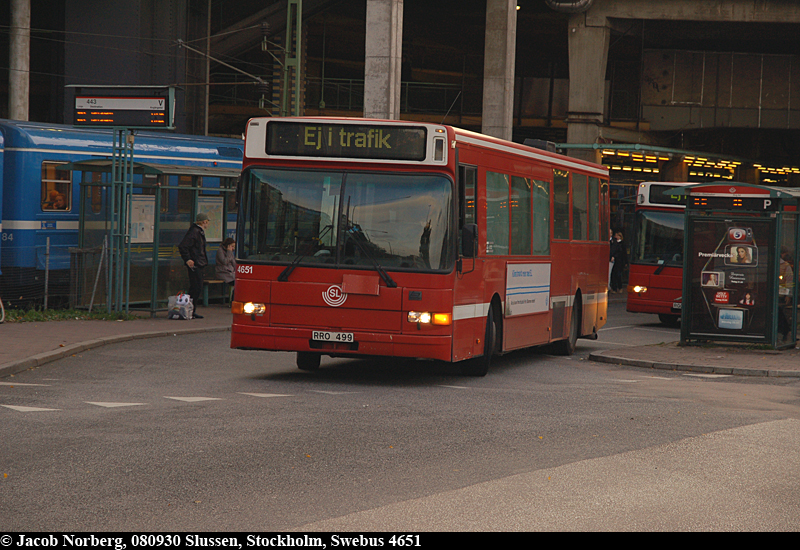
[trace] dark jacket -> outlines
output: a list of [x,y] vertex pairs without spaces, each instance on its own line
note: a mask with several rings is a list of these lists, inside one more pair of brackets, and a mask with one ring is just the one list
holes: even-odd
[[187,232],[178,247],[182,260],[186,263],[190,260],[194,261],[195,266],[200,267],[204,267],[208,265],[208,260],[206,252],[206,238],[203,230],[198,224],[194,223]]

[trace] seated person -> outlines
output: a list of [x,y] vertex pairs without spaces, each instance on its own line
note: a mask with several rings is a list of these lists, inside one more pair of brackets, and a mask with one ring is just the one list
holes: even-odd
[[48,195],[47,200],[43,201],[42,206],[43,209],[53,209],[53,204],[54,204],[59,193],[57,190],[51,190]]
[[62,193],[58,193],[52,205],[52,209],[61,210],[67,210],[67,205],[66,196]]

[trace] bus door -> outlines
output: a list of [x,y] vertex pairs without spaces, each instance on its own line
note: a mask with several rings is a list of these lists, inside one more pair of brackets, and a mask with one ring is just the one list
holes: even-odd
[[459,266],[456,271],[454,285],[453,334],[453,361],[459,361],[483,354],[483,339],[488,308],[484,303],[484,288],[482,262],[479,257],[476,205],[477,167],[459,164],[457,177],[458,197],[458,244]]

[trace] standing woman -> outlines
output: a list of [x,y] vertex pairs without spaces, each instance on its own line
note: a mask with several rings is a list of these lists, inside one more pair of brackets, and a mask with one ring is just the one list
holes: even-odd
[[233,287],[235,280],[236,263],[234,251],[235,247],[235,241],[231,238],[226,238],[221,244],[216,253],[216,262],[215,273],[217,278],[221,279]]

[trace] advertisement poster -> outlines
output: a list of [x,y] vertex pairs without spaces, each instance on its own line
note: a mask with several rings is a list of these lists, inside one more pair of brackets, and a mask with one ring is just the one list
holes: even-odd
[[223,197],[199,197],[198,200],[197,212],[208,214],[210,225],[205,231],[207,241],[223,241]]
[[550,306],[550,276],[551,268],[550,264],[507,264],[505,316],[509,316],[547,312]]
[[696,335],[717,335],[751,337],[764,337],[767,332],[767,322],[770,312],[769,303],[773,285],[769,282],[770,244],[772,222],[755,220],[743,222],[714,219],[710,220],[692,219],[689,228],[691,234],[689,265],[691,276],[691,297],[690,333]]

